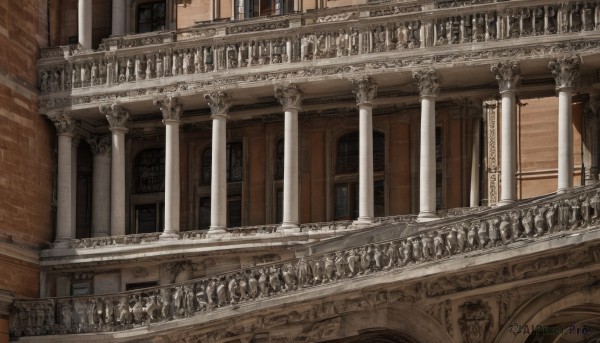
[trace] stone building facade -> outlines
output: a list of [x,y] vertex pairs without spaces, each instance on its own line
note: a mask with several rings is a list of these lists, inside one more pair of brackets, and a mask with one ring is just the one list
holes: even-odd
[[4,40],[24,58],[2,57],[0,68],[7,93],[3,117],[12,125],[0,139],[5,194],[2,263],[10,275],[2,286],[0,319],[12,339],[21,341],[250,342],[560,342],[600,340],[596,278],[600,264],[598,221],[600,214],[599,170],[598,69],[600,65],[600,3],[593,1],[441,1],[163,0],[66,0],[31,3],[21,9],[8,2]]

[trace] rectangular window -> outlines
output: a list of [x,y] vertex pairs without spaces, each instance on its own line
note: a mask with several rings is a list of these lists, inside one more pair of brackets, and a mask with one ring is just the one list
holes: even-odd
[[345,184],[336,184],[334,191],[335,195],[334,212],[334,220],[345,219],[349,219],[350,211],[348,202],[349,196],[349,185],[344,183]]
[[242,226],[242,209],[241,196],[237,195],[233,196],[229,196],[228,199],[227,218],[228,216],[228,227],[238,227]]
[[276,191],[276,223],[282,223],[283,219],[283,189],[279,187]]
[[384,183],[383,179],[378,181],[375,181],[374,186],[374,217],[380,217],[385,216],[385,194]]
[[210,206],[211,206],[209,197],[204,197],[200,199],[199,217],[199,221],[200,229],[208,229],[210,225]]

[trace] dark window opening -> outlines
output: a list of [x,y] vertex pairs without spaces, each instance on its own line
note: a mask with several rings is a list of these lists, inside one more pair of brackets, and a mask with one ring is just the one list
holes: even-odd
[[148,233],[159,232],[163,231],[164,223],[164,203],[160,202],[162,203],[157,204],[153,204],[135,205],[135,211],[136,233]]
[[158,286],[158,282],[154,281],[155,282],[146,282],[134,283],[126,284],[126,291],[136,290],[141,289]]
[[[241,196],[238,194],[234,195],[229,195],[227,201],[227,227],[238,227],[242,226],[242,207]],[[211,201],[210,197],[200,197],[199,212],[199,223],[200,229],[209,229],[210,225],[211,209]]]
[[[233,142],[227,144],[226,151],[226,172],[227,182],[235,182],[242,181],[243,173],[243,146],[241,142]],[[202,167],[201,184],[208,185],[211,181],[212,154],[211,145],[204,150],[202,157]]]
[[166,7],[164,1],[156,1],[142,4],[138,6],[137,19],[137,29],[138,33],[141,33],[165,30],[166,14]]
[[284,173],[284,139],[282,138],[277,141],[276,145],[275,156],[275,169],[274,178],[275,180],[279,180],[283,179]]
[[293,0],[235,0],[235,7],[236,11],[235,15],[236,19],[244,19],[256,17],[278,15],[290,13],[294,11],[294,4]]
[[[342,174],[357,173],[359,164],[359,132],[352,132],[341,137],[338,142],[336,165],[336,174]],[[385,167],[385,138],[382,132],[373,132],[373,169],[375,172],[380,171],[384,171]]]
[[138,194],[149,193],[164,192],[165,166],[165,149],[150,149],[138,153],[134,161],[134,192]]

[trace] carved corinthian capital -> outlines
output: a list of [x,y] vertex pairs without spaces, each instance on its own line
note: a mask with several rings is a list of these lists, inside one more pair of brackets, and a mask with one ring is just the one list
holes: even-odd
[[56,128],[58,135],[69,135],[73,136],[78,125],[78,121],[72,116],[70,112],[52,112],[47,114],[48,118],[52,121]]
[[352,91],[356,96],[357,105],[361,106],[362,105],[372,106],[372,101],[376,95],[377,89],[377,84],[374,79],[369,76],[363,76],[361,77],[353,78],[349,80],[353,89]]
[[297,84],[292,83],[288,85],[280,84],[275,86],[275,96],[280,103],[283,107],[284,111],[290,109],[299,110],[303,99],[303,93]]
[[170,121],[174,121],[179,122],[183,108],[183,103],[177,96],[171,95],[166,96],[158,97],[153,100],[153,104],[159,107],[162,113],[163,118],[163,122]]
[[491,71],[494,73],[499,85],[499,89],[500,93],[511,91],[516,91],[519,85],[521,80],[520,69],[518,62],[514,61],[508,61],[503,63],[502,62],[491,66]]
[[124,109],[121,105],[116,102],[114,103],[100,106],[100,112],[106,115],[111,130],[127,130],[127,122],[130,117],[129,112]]
[[110,135],[93,135],[86,139],[86,140],[90,146],[91,150],[94,155],[109,155],[111,148],[111,139]]
[[210,108],[213,116],[227,116],[229,109],[231,106],[231,100],[225,92],[221,91],[214,91],[216,92],[211,92],[204,95],[204,97],[207,101]]
[[430,97],[436,97],[439,93],[439,85],[437,73],[433,70],[420,70],[413,72],[413,77],[416,81],[419,89],[419,93],[421,97],[429,96]]
[[556,58],[551,61],[548,66],[555,80],[556,84],[556,90],[558,91],[564,88],[571,88],[575,87],[577,78],[579,74],[579,66],[581,63],[581,58],[577,55],[570,57]]

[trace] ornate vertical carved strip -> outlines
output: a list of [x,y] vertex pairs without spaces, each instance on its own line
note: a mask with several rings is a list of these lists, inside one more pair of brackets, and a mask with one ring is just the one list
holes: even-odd
[[498,105],[496,101],[488,101],[485,105],[487,124],[486,128],[487,144],[487,166],[486,170],[488,187],[487,188],[488,205],[494,204],[499,201],[499,177],[498,154]]

